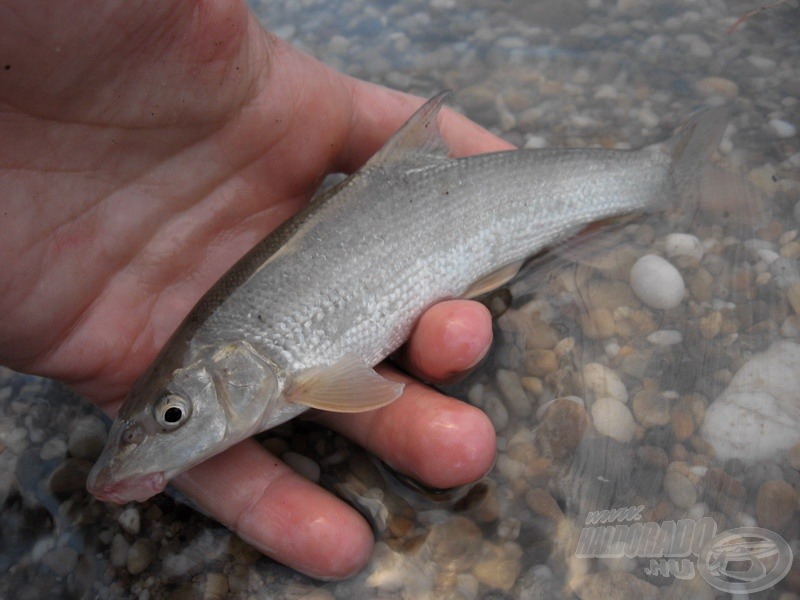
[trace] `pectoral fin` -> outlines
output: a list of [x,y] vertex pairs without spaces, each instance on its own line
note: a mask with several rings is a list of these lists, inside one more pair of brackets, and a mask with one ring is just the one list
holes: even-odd
[[381,376],[357,357],[351,355],[347,355],[330,367],[311,369],[301,374],[285,396],[288,401],[327,411],[350,413],[372,410],[390,403],[402,394],[403,384],[391,381]]
[[525,261],[521,260],[507,265],[481,278],[473,283],[463,295],[466,298],[474,298],[498,288],[513,278],[519,271]]

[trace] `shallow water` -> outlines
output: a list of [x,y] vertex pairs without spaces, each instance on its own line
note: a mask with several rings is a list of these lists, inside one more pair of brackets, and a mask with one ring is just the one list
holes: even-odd
[[[82,486],[99,422],[95,413],[56,384],[5,372],[0,373],[0,529],[0,598],[582,598],[729,598],[730,582],[765,587],[756,597],[792,599],[800,592],[800,564],[788,560],[789,574],[778,581],[783,562],[800,554],[798,516],[799,452],[765,450],[757,461],[717,457],[708,440],[716,436],[762,448],[800,421],[800,397],[767,389],[800,373],[794,345],[800,343],[800,210],[800,145],[798,141],[800,78],[797,2],[790,2],[758,12],[729,33],[732,24],[757,5],[743,2],[587,2],[459,1],[404,2],[305,0],[295,2],[251,3],[269,29],[350,75],[426,96],[448,87],[456,90],[451,105],[519,146],[634,147],[665,138],[695,107],[727,103],[733,116],[698,208],[679,205],[620,224],[531,263],[509,287],[488,302],[498,311],[495,348],[480,369],[449,391],[484,408],[498,430],[498,459],[494,470],[478,484],[450,492],[415,489],[338,437],[307,424],[279,428],[264,441],[272,450],[309,456],[320,465],[323,483],[358,505],[374,525],[380,540],[370,566],[350,581],[322,585],[263,558],[219,526],[165,495],[131,508],[104,506],[88,497]],[[753,435],[745,409],[713,430],[708,427],[711,403],[745,376],[749,364],[756,373],[741,388],[748,394],[779,394],[776,409],[790,424]],[[646,253],[665,257],[676,269],[687,290],[676,308],[655,310],[639,299],[628,282],[632,264]],[[768,382],[752,383],[765,368],[751,361],[773,346]],[[669,546],[673,523],[697,542]]]

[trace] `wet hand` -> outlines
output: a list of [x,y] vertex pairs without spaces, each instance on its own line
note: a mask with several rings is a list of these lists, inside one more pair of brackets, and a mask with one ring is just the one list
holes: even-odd
[[[3,1],[6,16],[0,21],[0,55],[10,57],[0,73],[0,209],[0,362],[20,370],[58,378],[114,415],[129,386],[147,366],[200,296],[249,248],[307,201],[326,173],[357,169],[405,120],[422,100],[342,76],[265,32],[243,2],[163,2],[142,7],[121,1],[59,2]],[[202,507],[273,558],[319,578],[343,577],[364,565],[371,547],[372,533],[355,511],[292,472],[252,442],[243,443],[191,470],[175,482]],[[478,478],[493,461],[494,435],[484,414],[411,381],[401,399],[381,410],[359,415],[327,415],[321,420],[371,450],[398,469],[441,488]],[[407,348],[403,362],[411,372],[434,382],[470,367],[487,349],[491,334],[486,310],[474,303],[454,302],[433,307],[422,319]],[[457,155],[504,149],[508,145],[452,111],[443,112],[442,130]]]

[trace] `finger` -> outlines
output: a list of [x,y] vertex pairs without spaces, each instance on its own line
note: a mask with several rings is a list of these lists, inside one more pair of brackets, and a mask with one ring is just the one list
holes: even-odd
[[173,483],[203,510],[238,534],[241,538],[266,555],[296,570],[319,579],[340,579],[353,574],[365,565],[372,553],[373,535],[364,519],[352,508],[296,473],[252,440],[247,440],[208,460],[177,477]]
[[396,358],[402,366],[417,376],[427,381],[437,383],[451,380],[477,365],[488,351],[492,340],[492,324],[490,312],[485,306],[477,302],[462,300],[453,300],[438,303],[426,311],[419,320],[408,341]]
[[382,375],[405,384],[402,396],[391,404],[378,410],[354,414],[322,413],[315,419],[346,436],[373,453],[394,468],[434,487],[447,488],[471,482],[483,476],[493,464],[495,453],[495,432],[487,416],[477,408],[448,397],[383,365],[377,369]]

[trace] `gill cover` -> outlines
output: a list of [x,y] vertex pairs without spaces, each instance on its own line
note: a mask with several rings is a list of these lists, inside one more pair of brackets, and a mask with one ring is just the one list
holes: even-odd
[[238,341],[223,346],[216,350],[211,357],[210,369],[217,393],[217,398],[228,419],[228,427],[235,424],[238,428],[245,424],[252,424],[255,428],[260,424],[260,418],[271,399],[277,396],[280,386],[275,367],[247,342]]

